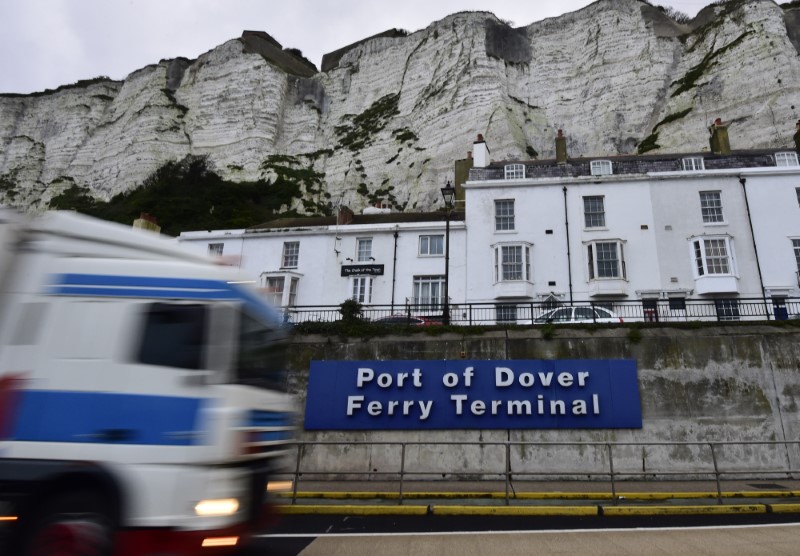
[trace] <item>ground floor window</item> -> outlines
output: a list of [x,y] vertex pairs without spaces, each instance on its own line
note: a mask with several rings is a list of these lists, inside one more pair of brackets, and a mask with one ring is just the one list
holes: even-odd
[[444,276],[415,276],[413,286],[413,303],[416,305],[427,305],[433,308],[437,308],[442,305],[444,297]]
[[590,280],[605,279],[626,279],[626,268],[624,259],[623,242],[614,240],[615,241],[600,241],[589,243],[587,247],[588,274]]
[[686,311],[686,299],[683,297],[670,297],[668,301],[669,303],[669,309],[675,311],[675,310]]
[[718,320],[724,321],[735,320],[740,320],[739,303],[737,299],[718,299],[714,301]]
[[517,323],[517,305],[513,304],[497,304],[496,307],[496,322],[513,323]]
[[728,275],[733,274],[731,256],[732,251],[729,239],[728,237],[706,237],[694,239],[692,243],[695,265],[695,273],[697,277],[708,275]]
[[299,283],[299,277],[284,273],[276,274],[262,275],[263,280],[262,284],[268,300],[277,307],[284,307],[296,305],[297,295]]
[[363,304],[367,304],[372,302],[372,277],[353,277],[351,284],[351,298]]
[[494,247],[494,272],[495,282],[512,281],[531,281],[531,265],[530,244],[521,243],[523,244],[499,244]]

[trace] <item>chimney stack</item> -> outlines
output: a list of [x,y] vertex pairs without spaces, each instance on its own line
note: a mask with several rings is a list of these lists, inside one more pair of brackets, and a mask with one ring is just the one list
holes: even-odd
[[474,143],[473,148],[474,168],[484,168],[488,166],[488,156],[490,153],[482,134],[478,134],[477,139]]
[[710,149],[713,154],[720,154],[727,155],[731,153],[730,143],[727,126],[723,124],[721,118],[717,118],[709,127],[710,135]]
[[149,230],[158,233],[160,232],[161,227],[158,225],[156,217],[153,216],[145,212],[141,212],[139,218],[134,220],[133,224],[133,228]]
[[567,151],[566,138],[563,134],[562,129],[558,129],[557,136],[555,140],[556,156],[556,162],[560,164],[565,164],[567,161]]
[[796,129],[795,133],[793,137],[795,145],[795,148],[796,152],[800,153],[800,119],[796,124]]
[[337,225],[346,225],[350,224],[353,220],[354,214],[352,210],[345,206],[340,206],[337,216]]

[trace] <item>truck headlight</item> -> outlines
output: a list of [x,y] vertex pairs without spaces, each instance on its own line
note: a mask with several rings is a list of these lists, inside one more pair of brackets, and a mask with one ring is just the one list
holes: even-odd
[[237,512],[239,508],[239,503],[237,499],[231,498],[226,499],[212,499],[199,501],[195,506],[195,513],[199,516],[205,517],[224,516],[228,516]]

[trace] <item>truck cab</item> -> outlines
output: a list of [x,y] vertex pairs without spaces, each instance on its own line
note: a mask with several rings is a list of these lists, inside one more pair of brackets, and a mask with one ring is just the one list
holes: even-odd
[[211,554],[239,547],[265,516],[268,478],[278,470],[292,436],[293,404],[288,394],[282,354],[289,331],[282,318],[240,275],[151,232],[136,230],[71,214],[55,213],[36,219],[0,215],[0,240],[6,249],[0,263],[0,528],[13,553],[34,556],[53,553],[53,542],[65,554]]

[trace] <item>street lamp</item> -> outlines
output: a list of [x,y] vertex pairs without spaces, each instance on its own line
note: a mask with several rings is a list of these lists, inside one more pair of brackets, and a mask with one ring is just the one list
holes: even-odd
[[446,227],[445,250],[445,275],[444,292],[443,315],[443,325],[450,325],[449,294],[449,253],[450,231],[450,220],[451,212],[454,206],[455,198],[455,189],[448,180],[446,186],[441,189],[441,193],[444,200],[446,211]]

